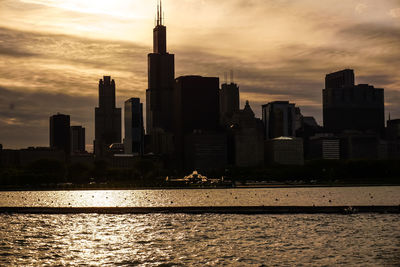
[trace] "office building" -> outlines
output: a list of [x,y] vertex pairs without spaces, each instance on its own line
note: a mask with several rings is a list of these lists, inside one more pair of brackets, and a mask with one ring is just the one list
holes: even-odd
[[308,159],[321,160],[319,159],[330,160],[337,160],[341,159],[341,144],[340,138],[331,134],[318,134],[311,137],[305,145],[305,150],[307,150],[306,157]]
[[264,147],[263,124],[261,120],[256,118],[252,110],[248,101],[247,100],[244,109],[236,111],[231,118],[231,124],[228,130],[228,164],[240,167],[247,167],[261,165],[264,161]]
[[268,163],[275,163],[285,165],[303,165],[304,163],[303,143],[302,139],[298,138],[286,137],[277,137],[279,138],[270,139],[265,141],[265,147],[266,159]]
[[143,113],[143,104],[141,103],[139,98],[132,98],[125,101],[124,113],[125,129],[124,150],[125,154],[130,154],[143,156],[144,152],[144,136]]
[[229,126],[229,124],[230,120],[235,112],[239,111],[239,88],[237,84],[233,83],[227,84],[229,83],[225,83],[221,85],[220,96],[220,119],[221,125],[225,126]]
[[97,157],[101,157],[106,156],[109,146],[113,143],[121,143],[121,108],[116,108],[115,99],[115,81],[111,80],[111,76],[104,76],[99,82],[99,107],[95,107],[95,133],[94,152]]
[[174,99],[174,106],[175,112],[174,117],[176,130],[180,133],[190,133],[195,130],[214,131],[219,128],[219,78],[213,77],[189,76],[183,76],[176,79]]
[[290,103],[287,101],[275,101],[262,106],[262,118],[264,125],[264,135],[265,139],[271,139],[284,136],[287,137],[292,137],[296,135],[296,111],[295,104]]
[[365,84],[354,85],[354,71],[347,69],[326,75],[325,84],[325,89],[323,89],[323,122],[325,131],[335,133],[340,133],[347,130],[363,131],[367,131],[382,134],[384,130],[384,89],[375,88],[371,85]]
[[175,139],[175,152],[179,162],[184,163],[184,143],[185,136],[195,132],[200,133],[213,133],[219,130],[219,78],[212,77],[190,76],[183,76],[176,79],[174,93],[174,119],[175,125],[174,129]]
[[197,170],[201,172],[214,171],[219,171],[224,170],[227,165],[227,135],[223,132],[209,132],[195,131],[195,132],[184,135],[184,164],[183,166],[186,171],[190,171]]
[[[167,52],[166,26],[164,26],[162,7],[160,2],[157,12],[156,25],[153,31],[153,53],[148,54],[148,88],[146,91],[146,127],[148,135],[156,135],[155,132],[172,132],[173,128],[173,106],[172,102],[174,83],[174,55]],[[156,146],[152,150],[159,150]],[[164,151],[155,151],[161,153]]]
[[50,117],[50,148],[64,151],[67,154],[71,153],[70,152],[70,117],[71,116],[58,113],[58,114],[54,115]]
[[70,130],[71,146],[71,153],[74,154],[84,153],[86,151],[85,146],[86,145],[85,140],[85,128],[84,128],[81,126],[71,126]]

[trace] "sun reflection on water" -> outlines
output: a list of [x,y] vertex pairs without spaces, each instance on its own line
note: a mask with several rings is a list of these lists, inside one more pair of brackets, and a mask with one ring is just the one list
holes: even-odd
[[269,188],[247,189],[219,189],[207,190],[203,189],[173,190],[106,190],[74,191],[34,191],[0,192],[0,207],[116,207],[168,207],[205,206],[209,207],[218,206],[330,206],[384,205],[400,205],[400,187],[383,187],[376,187],[332,188]]

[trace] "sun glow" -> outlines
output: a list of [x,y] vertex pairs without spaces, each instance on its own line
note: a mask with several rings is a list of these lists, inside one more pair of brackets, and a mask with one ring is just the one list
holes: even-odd
[[22,2],[42,5],[76,12],[92,14],[99,14],[111,16],[116,17],[122,19],[143,19],[147,17],[143,14],[146,14],[146,7],[147,5],[135,0],[131,1],[116,0],[112,1],[106,0],[66,0],[62,1],[56,0],[22,0]]

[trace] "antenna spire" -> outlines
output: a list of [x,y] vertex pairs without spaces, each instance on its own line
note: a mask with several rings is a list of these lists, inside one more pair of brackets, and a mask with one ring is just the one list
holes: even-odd
[[163,19],[162,4],[162,0],[160,0],[160,25],[163,25]]
[[157,26],[162,25],[163,25],[163,15],[162,6],[162,2],[161,0],[157,0],[157,7],[156,24]]
[[157,0],[157,7],[156,22],[157,27],[159,24],[159,4]]

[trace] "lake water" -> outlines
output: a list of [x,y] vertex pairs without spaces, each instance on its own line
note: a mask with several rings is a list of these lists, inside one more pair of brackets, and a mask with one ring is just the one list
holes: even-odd
[[283,266],[400,266],[400,215],[386,214],[322,215],[237,215],[215,214],[192,215],[186,214],[109,215],[99,214],[48,215],[12,215],[0,214],[0,266],[53,266],[57,265],[112,266]]
[[[108,214],[4,214],[0,215],[0,266],[39,266],[72,265],[101,266],[321,266],[400,266],[400,215],[371,213],[343,215],[332,214],[252,215],[224,214],[120,214],[116,215]],[[52,191],[30,192],[0,192],[0,207],[117,207],[191,206],[284,205],[298,206],[313,205],[400,205],[400,187],[355,187],[351,188],[289,188],[267,189],[160,190],[105,191]]]
[[314,206],[337,206],[400,205],[400,186],[383,186],[381,187],[323,187],[301,188],[266,188],[232,189],[190,189],[168,190],[108,190],[80,191],[33,191],[11,192],[0,192],[0,207],[163,207],[202,206]]

